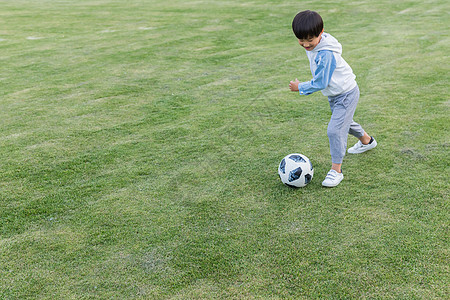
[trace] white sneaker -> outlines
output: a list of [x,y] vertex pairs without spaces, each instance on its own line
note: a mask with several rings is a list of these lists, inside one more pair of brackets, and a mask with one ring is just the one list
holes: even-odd
[[322,183],[322,186],[327,187],[334,187],[338,185],[342,180],[344,177],[342,173],[338,173],[338,172],[332,169],[328,172],[328,173],[325,179]]
[[364,152],[372,149],[376,147],[377,145],[377,144],[376,140],[372,137],[372,141],[368,144],[366,145],[359,141],[352,147],[348,149],[348,153],[355,154],[363,153]]

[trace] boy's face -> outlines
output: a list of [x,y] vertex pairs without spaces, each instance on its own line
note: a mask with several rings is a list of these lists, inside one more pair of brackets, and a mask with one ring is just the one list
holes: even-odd
[[318,35],[320,36],[316,37],[310,37],[306,39],[298,39],[300,45],[308,51],[312,51],[319,43],[320,42],[323,31]]

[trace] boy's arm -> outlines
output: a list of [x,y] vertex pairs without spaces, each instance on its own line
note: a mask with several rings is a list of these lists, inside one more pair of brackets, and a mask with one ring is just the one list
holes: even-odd
[[313,93],[317,91],[325,89],[328,85],[331,79],[331,77],[336,67],[336,61],[332,52],[328,50],[323,50],[318,53],[315,60],[317,67],[312,80],[307,82],[299,82],[296,78],[296,81],[290,81],[290,87],[291,91],[298,91],[302,95],[308,95]]

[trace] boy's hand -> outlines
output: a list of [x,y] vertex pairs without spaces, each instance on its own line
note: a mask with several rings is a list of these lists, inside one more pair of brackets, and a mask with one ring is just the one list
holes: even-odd
[[290,81],[289,87],[291,91],[299,91],[298,87],[299,83],[300,83],[298,79],[296,77],[295,81]]

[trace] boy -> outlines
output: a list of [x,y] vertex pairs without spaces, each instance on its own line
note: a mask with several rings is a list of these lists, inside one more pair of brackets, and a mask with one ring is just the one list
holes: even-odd
[[355,76],[351,68],[341,56],[342,46],[334,37],[324,32],[322,17],[316,12],[307,10],[297,14],[292,23],[292,28],[301,46],[305,49],[310,62],[310,67],[313,79],[307,82],[291,81],[289,85],[291,91],[298,91],[300,95],[308,95],[320,90],[328,99],[332,114],[327,130],[332,161],[332,166],[325,179],[321,184],[326,187],[333,187],[338,185],[343,179],[341,167],[347,144],[348,133],[358,138],[359,142],[347,150],[351,153],[362,153],[376,147],[377,143],[374,138],[368,135],[359,124],[353,121],[353,117],[359,97],[359,89],[355,80]]

